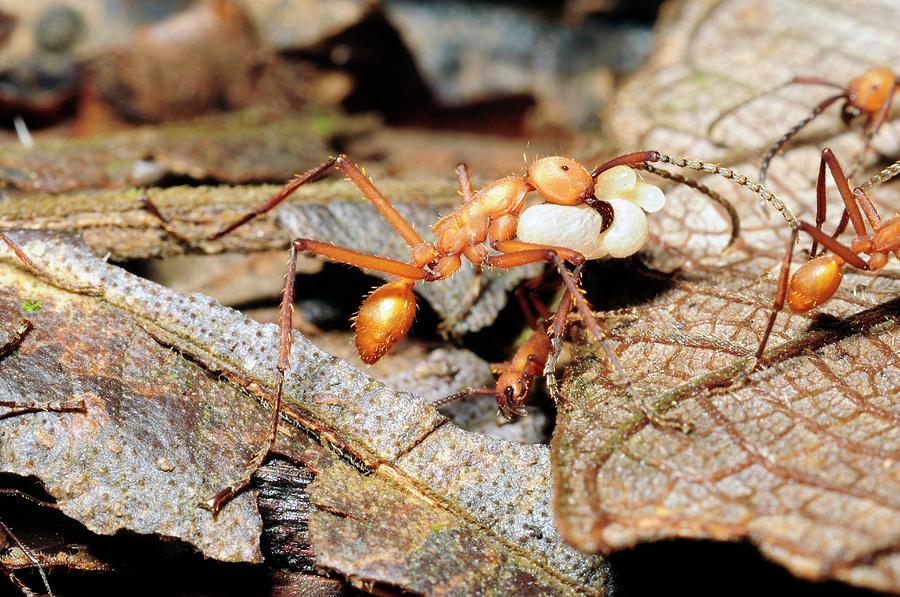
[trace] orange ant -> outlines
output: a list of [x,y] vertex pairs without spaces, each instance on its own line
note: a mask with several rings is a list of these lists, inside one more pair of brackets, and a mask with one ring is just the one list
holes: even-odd
[[[275,443],[285,374],[289,366],[296,263],[299,253],[309,252],[334,261],[387,274],[397,278],[372,291],[363,302],[354,320],[356,347],[364,363],[374,363],[409,332],[415,313],[414,283],[444,280],[459,271],[463,256],[475,266],[507,268],[545,261],[555,266],[565,286],[566,313],[556,320],[546,371],[558,353],[559,339],[568,310],[574,305],[593,342],[600,346],[629,396],[654,424],[690,430],[686,423],[660,415],[650,402],[631,386],[566,262],[579,267],[587,260],[605,256],[622,257],[636,253],[648,239],[646,213],[661,209],[666,198],[658,188],[640,182],[631,168],[643,169],[703,191],[727,209],[732,221],[732,242],[740,229],[737,214],[728,201],[696,182],[652,165],[662,163],[721,176],[747,188],[775,207],[793,225],[795,216],[765,187],[727,168],[702,161],[671,157],[656,151],[642,151],[619,156],[590,171],[573,159],[558,156],[539,158],[531,164],[524,175],[504,177],[475,191],[464,163],[456,169],[462,204],[439,220],[432,228],[436,241],[425,241],[373,184],[367,176],[344,155],[334,157],[289,181],[266,201],[207,239],[213,241],[277,206],[303,185],[316,180],[332,167],[342,171],[411,247],[410,263],[362,253],[317,240],[299,238],[292,241],[279,319],[279,356],[276,364],[277,376],[266,442],[250,461],[242,477],[201,505],[214,513],[245,488]],[[539,340],[532,341],[535,356],[512,359],[513,379],[505,377],[497,391],[498,401],[510,414],[518,411],[546,347]],[[525,197],[535,191],[544,202],[525,209]],[[148,211],[169,226],[155,207]],[[514,399],[505,399],[510,390]]]
[[710,136],[715,126],[727,116],[760,97],[767,95],[794,84],[826,86],[839,89],[840,93],[825,98],[805,117],[792,127],[768,149],[760,163],[759,182],[765,184],[770,162],[786,143],[800,131],[833,104],[840,100],[845,100],[841,110],[841,118],[848,127],[852,120],[859,116],[865,116],[866,120],[864,131],[864,146],[860,155],[865,156],[869,149],[874,136],[889,117],[894,96],[900,86],[900,80],[889,68],[877,66],[869,68],[857,77],[852,79],[846,87],[818,76],[799,76],[765,91],[754,95],[720,114],[709,126],[707,131]]
[[[900,215],[883,221],[877,209],[868,196],[870,190],[900,174],[900,161],[896,162],[851,191],[848,179],[833,152],[827,148],[822,153],[817,183],[816,226],[798,220],[792,231],[781,268],[771,315],[755,356],[754,369],[758,366],[777,317],[786,302],[793,313],[804,313],[825,303],[833,297],[843,280],[843,269],[846,264],[864,271],[877,271],[886,266],[891,252],[900,259]],[[825,183],[826,167],[830,170],[856,234],[850,245],[841,244],[834,236],[822,232],[827,200]],[[809,259],[789,278],[792,255],[799,231],[805,232],[814,239]],[[832,253],[816,256],[817,243]],[[873,230],[870,234],[866,227],[866,219]],[[868,262],[860,255],[869,255]]]

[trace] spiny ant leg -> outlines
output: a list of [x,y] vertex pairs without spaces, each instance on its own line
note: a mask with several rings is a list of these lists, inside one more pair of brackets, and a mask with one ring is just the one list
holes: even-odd
[[300,252],[309,251],[336,261],[362,268],[370,269],[414,280],[426,279],[428,274],[425,270],[400,262],[380,257],[368,255],[323,242],[300,238],[292,242],[282,298],[279,321],[279,353],[276,369],[277,380],[273,396],[266,440],[251,460],[239,480],[226,487],[201,505],[215,514],[230,500],[249,486],[253,475],[262,465],[275,444],[282,400],[284,380],[286,372],[289,367],[292,338],[292,323],[297,257]]
[[[27,546],[23,544],[6,524],[0,520],[0,528],[19,548],[25,556],[37,570],[47,591],[46,596],[53,597],[53,593],[44,566],[34,553]],[[10,571],[6,574],[15,585],[27,595],[35,594]]]
[[781,267],[775,298],[769,320],[765,331],[756,353],[754,363],[749,371],[748,375],[757,369],[762,357],[777,316],[783,308],[787,293],[789,278],[789,273],[794,247],[799,232],[804,232],[810,235],[826,248],[852,266],[862,270],[869,270],[868,263],[864,260],[850,248],[840,243],[821,230],[806,222],[800,221],[792,231]]
[[789,80],[755,94],[726,110],[722,112],[708,125],[707,132],[707,138],[713,139],[713,131],[721,121],[750,103],[760,98],[774,93],[789,86],[797,84],[806,85],[818,85],[827,86],[838,89],[844,90],[843,86],[832,82],[820,77],[814,76],[796,76]]
[[816,118],[829,107],[838,100],[846,98],[846,92],[828,97],[815,107],[809,114],[790,129],[768,149],[761,161],[758,180],[761,184],[765,184],[767,173],[770,163],[787,142],[791,140],[796,134]]
[[[565,335],[568,317],[573,305],[573,296],[565,289],[561,298],[553,319],[553,324],[548,332],[551,342],[551,349],[545,364],[543,373],[546,382],[549,395],[554,402],[558,402],[559,391],[555,372],[562,349],[562,342]],[[581,272],[584,265],[578,265],[573,272],[573,277],[576,281],[576,285],[580,284]]]
[[344,155],[339,155],[294,178],[267,200],[222,230],[210,236],[208,240],[215,240],[230,232],[258,216],[270,211],[293,193],[301,186],[319,178],[330,168],[335,167],[345,174],[350,180],[377,209],[385,219],[404,239],[413,250],[424,243],[411,224],[401,215],[363,172]]
[[[848,179],[835,155],[829,148],[825,148],[822,153],[817,181],[817,195],[816,228],[820,232],[826,218],[827,201],[825,172],[827,167],[830,171],[844,203],[846,212],[858,237],[865,237],[867,233],[864,220],[850,187]],[[818,235],[814,235],[810,256],[815,257],[818,244],[816,239]]]
[[250,461],[239,480],[226,487],[200,506],[210,510],[215,516],[225,504],[251,484],[253,474],[260,468],[275,444],[280,413],[285,373],[289,366],[292,337],[292,320],[296,271],[296,264],[298,252],[296,245],[292,243],[281,303],[279,321],[279,354],[276,366],[276,386],[272,403],[266,439],[263,445]]
[[26,267],[35,274],[58,288],[79,294],[90,295],[98,294],[99,289],[93,286],[88,285],[84,286],[77,286],[61,280],[35,264],[32,260],[17,243],[0,229],[0,238],[7,246]]
[[575,283],[571,273],[560,258],[554,254],[552,258],[563,279],[569,293],[574,299],[575,306],[580,315],[585,326],[594,341],[600,346],[629,396],[649,420],[659,427],[674,427],[685,433],[689,433],[692,429],[692,425],[679,417],[671,417],[660,413],[648,399],[634,389],[627,375],[606,340],[605,335],[597,323],[591,308],[580,289]]
[[79,412],[84,413],[86,410],[86,405],[84,399],[80,398],[67,398],[69,399],[51,401],[18,403],[11,401],[0,401],[0,407],[10,409],[0,414],[0,419],[16,416],[23,414],[38,412],[57,412],[62,413]]
[[787,292],[790,269],[794,247],[798,238],[799,229],[794,228],[791,233],[781,265],[779,277],[776,288],[776,293],[769,318],[762,338],[758,346],[753,363],[746,375],[748,376],[756,370],[760,363],[773,328],[778,315],[783,308]]
[[463,198],[463,204],[467,204],[474,198],[475,192],[468,170],[468,166],[462,162],[457,165],[455,170],[457,178],[458,187]]
[[164,231],[179,243],[186,246],[192,246],[194,242],[180,233],[175,227],[171,225],[171,221],[162,214],[155,204],[150,198],[148,192],[142,191],[138,198],[141,202],[144,209],[159,221]]

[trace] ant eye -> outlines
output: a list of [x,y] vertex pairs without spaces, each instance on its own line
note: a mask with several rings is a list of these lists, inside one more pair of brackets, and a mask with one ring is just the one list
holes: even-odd
[[507,386],[504,391],[505,397],[510,401],[514,398],[515,394],[514,388],[511,386]]
[[567,165],[562,165],[561,168],[563,171],[567,171],[569,170],[569,166]]

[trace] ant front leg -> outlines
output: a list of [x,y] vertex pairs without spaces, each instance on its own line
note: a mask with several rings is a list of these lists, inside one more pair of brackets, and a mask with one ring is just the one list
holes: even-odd
[[608,361],[616,373],[629,396],[647,418],[658,427],[667,428],[676,428],[685,433],[691,432],[693,428],[690,422],[686,421],[679,417],[667,416],[659,412],[655,406],[632,386],[629,378],[606,340],[606,336],[599,326],[589,304],[574,279],[572,275],[558,256],[554,254],[552,258],[563,279],[568,294],[572,296],[575,306],[591,337],[602,349]]
[[297,259],[299,253],[306,251],[342,263],[365,269],[369,269],[398,276],[399,280],[385,284],[371,293],[362,304],[355,323],[357,348],[364,362],[372,364],[406,334],[414,319],[416,304],[412,289],[415,280],[428,280],[428,274],[424,269],[386,258],[364,254],[324,242],[301,238],[292,242],[279,316],[279,348],[276,366],[276,382],[265,441],[250,461],[239,479],[223,489],[200,506],[216,514],[230,500],[250,485],[253,475],[262,465],[275,444],[283,394],[284,379],[289,366],[292,341],[292,322]]
[[[693,429],[690,424],[677,417],[667,417],[659,412],[648,400],[634,389],[628,377],[608,343],[604,334],[596,320],[589,304],[574,279],[572,274],[565,266],[564,260],[572,262],[577,266],[584,263],[584,257],[574,251],[552,247],[525,249],[488,258],[487,264],[496,267],[512,267],[540,261],[547,261],[553,264],[559,272],[567,289],[567,293],[572,296],[574,303],[592,340],[600,346],[629,396],[651,422],[660,427],[675,427],[686,433]],[[492,243],[498,250],[514,250],[514,246],[527,246],[531,244],[518,241],[503,241]]]

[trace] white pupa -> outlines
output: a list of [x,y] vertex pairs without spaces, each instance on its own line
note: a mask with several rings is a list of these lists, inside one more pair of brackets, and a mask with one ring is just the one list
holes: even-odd
[[595,196],[611,205],[614,215],[613,222],[607,230],[601,234],[602,216],[594,209],[585,205],[567,206],[546,203],[533,206],[525,210],[520,217],[517,230],[518,239],[526,242],[563,247],[578,251],[588,259],[597,259],[608,256],[618,258],[627,257],[637,252],[646,244],[649,230],[646,213],[661,210],[665,203],[665,196],[659,188],[641,181],[634,170],[626,166],[617,166],[601,174],[595,185]]

